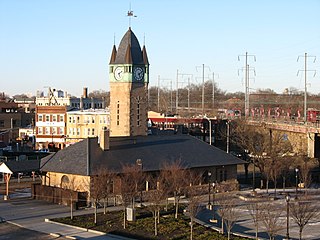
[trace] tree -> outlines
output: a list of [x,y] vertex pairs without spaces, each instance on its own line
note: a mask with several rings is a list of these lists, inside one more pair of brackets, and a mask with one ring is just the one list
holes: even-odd
[[173,192],[174,198],[174,203],[176,207],[175,216],[175,218],[178,218],[178,211],[180,198],[182,193],[182,189],[185,187],[186,183],[186,170],[182,167],[181,160],[177,160],[171,163],[164,163],[163,169],[163,173],[167,183],[170,188],[169,192]]
[[297,164],[298,165],[299,173],[300,178],[303,183],[305,188],[308,188],[311,183],[311,176],[310,172],[313,166],[313,164],[312,159],[307,157],[308,156],[298,156],[296,165]]
[[153,215],[154,221],[154,235],[157,236],[158,234],[158,228],[157,224],[159,223],[160,213],[160,208],[162,200],[164,200],[165,195],[166,197],[165,190],[165,179],[162,178],[160,174],[159,178],[155,177],[151,179],[150,180],[151,184],[157,186],[156,189],[150,190],[148,194],[150,203],[148,206]]
[[275,237],[279,231],[283,228],[284,222],[285,221],[281,216],[284,210],[280,208],[268,201],[269,202],[263,203],[261,205],[260,218],[265,228],[270,240],[274,240]]
[[104,187],[104,183],[102,180],[100,175],[96,175],[98,176],[93,176],[91,182],[91,190],[90,194],[92,201],[94,209],[94,224],[97,224],[97,209],[99,201],[102,197],[102,192]]
[[102,182],[101,197],[103,199],[104,213],[105,215],[106,213],[106,209],[108,202],[107,203],[109,196],[113,194],[113,188],[114,180],[116,175],[112,172],[104,168],[104,169],[101,170],[99,174],[100,180]]
[[299,228],[299,239],[301,240],[302,238],[302,234],[305,227],[310,221],[311,220],[317,218],[319,215],[319,208],[316,204],[316,203],[310,201],[306,198],[305,198],[298,201],[290,203],[290,215],[298,226]]
[[78,189],[79,185],[79,183],[74,176],[70,175],[71,176],[64,175],[61,180],[61,188],[65,189],[68,192],[70,200],[70,218],[72,221],[73,217],[73,209],[74,197],[73,199],[74,191],[76,191]]
[[196,173],[192,172],[189,171],[189,174],[190,186],[186,188],[186,191],[188,195],[188,203],[187,210],[191,221],[190,224],[190,239],[192,240],[193,238],[193,231],[194,221],[196,217],[200,210],[200,206],[199,205],[201,201],[200,196],[198,196],[197,191],[196,184],[199,184],[201,179],[201,176],[197,175]]
[[252,202],[247,205],[247,208],[253,221],[255,228],[255,238],[258,240],[258,234],[259,228],[258,230],[259,224],[260,219],[261,221],[261,208],[259,203],[257,202]]
[[263,124],[256,125],[246,121],[241,120],[231,121],[232,126],[229,128],[232,130],[230,140],[241,149],[250,153],[254,166],[258,167],[262,175],[269,180],[272,174],[275,178],[279,176],[280,172],[276,168],[272,173],[272,169],[270,169],[270,165],[277,161],[281,161],[281,157],[287,155],[292,152],[292,148],[291,143],[288,139],[284,137],[282,133],[278,132],[268,128]]
[[127,207],[131,204],[133,205],[133,199],[135,195],[136,190],[136,183],[133,179],[133,172],[137,170],[135,165],[123,165],[122,168],[122,172],[120,176],[121,178],[121,188],[120,188],[122,199],[124,214],[123,227],[126,228],[126,211]]
[[218,210],[218,214],[220,215],[222,223],[221,222],[222,235],[224,232],[224,222],[227,228],[228,240],[230,239],[231,231],[235,223],[239,217],[239,213],[236,209],[237,205],[236,201],[231,194],[223,194],[218,201],[219,208]]

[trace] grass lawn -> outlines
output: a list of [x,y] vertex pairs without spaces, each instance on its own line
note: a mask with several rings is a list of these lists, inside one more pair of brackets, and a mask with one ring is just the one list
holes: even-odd
[[[190,219],[181,213],[181,211],[178,219],[174,219],[174,214],[172,210],[167,212],[161,212],[160,222],[158,225],[158,236],[154,236],[154,219],[150,211],[145,208],[136,208],[136,221],[132,222],[127,222],[126,229],[123,229],[123,211],[112,212],[108,212],[104,215],[103,213],[99,213],[97,217],[97,225],[94,224],[94,214],[75,216],[72,221],[70,217],[64,218],[54,219],[54,221],[100,231],[129,237],[137,239],[147,240],[152,239],[175,240],[190,239],[190,224],[189,226]],[[214,231],[196,223],[194,225],[194,230],[193,239],[196,240],[216,239],[225,240],[228,238]],[[234,237],[231,239],[240,240],[244,240],[244,238]]]

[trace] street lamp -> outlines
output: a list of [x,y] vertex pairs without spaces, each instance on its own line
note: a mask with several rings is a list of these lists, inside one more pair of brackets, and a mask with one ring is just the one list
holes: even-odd
[[295,170],[296,176],[295,174],[296,180],[296,198],[297,200],[298,190],[298,175],[299,169],[297,168],[295,168]]
[[226,120],[227,130],[227,144],[226,148],[227,146],[226,152],[229,153],[229,148],[230,142],[229,144],[230,132],[230,123],[228,119]]
[[204,117],[207,121],[208,119],[209,129],[209,145],[212,145],[212,131],[211,120],[212,119],[208,118],[205,114]]
[[[143,164],[142,159],[137,159],[136,162],[137,166],[141,167],[140,168],[141,175],[141,179],[143,178],[142,173],[143,175]],[[140,203],[142,207],[142,190],[143,192],[141,185],[140,188]]]
[[208,209],[212,210],[211,209],[211,173],[209,170],[208,175]]
[[287,206],[287,228],[286,239],[288,240],[290,239],[289,234],[289,208],[290,196],[288,193],[285,198]]
[[216,190],[215,187],[216,187],[215,183],[212,183],[213,191],[212,206],[213,214],[213,218],[209,220],[211,221],[209,222],[216,223],[217,221],[215,218],[215,208],[214,210],[215,202],[215,194]]

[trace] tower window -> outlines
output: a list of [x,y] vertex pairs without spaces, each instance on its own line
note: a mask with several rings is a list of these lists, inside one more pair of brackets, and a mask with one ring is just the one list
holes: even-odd
[[138,99],[137,104],[137,126],[140,126],[140,102]]
[[118,100],[117,105],[117,126],[121,125],[120,124],[120,105]]

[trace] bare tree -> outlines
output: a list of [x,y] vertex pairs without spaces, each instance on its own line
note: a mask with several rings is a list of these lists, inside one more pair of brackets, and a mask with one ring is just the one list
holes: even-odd
[[303,183],[304,187],[307,188],[310,186],[311,182],[311,176],[310,172],[313,166],[313,164],[312,159],[307,157],[308,156],[299,156],[297,159],[297,163],[299,170],[299,174],[300,178]]
[[299,228],[299,239],[301,240],[302,238],[302,234],[305,227],[310,221],[311,220],[317,218],[319,215],[319,207],[315,204],[317,203],[312,202],[306,198],[305,198],[298,201],[290,203],[290,215],[298,226]]
[[187,210],[191,221],[190,226],[190,240],[194,239],[193,238],[193,233],[194,221],[196,217],[200,210],[201,210],[200,205],[201,200],[199,195],[198,195],[196,186],[200,183],[201,177],[195,173],[189,171],[188,174],[189,176],[190,186],[186,188],[187,195],[188,197],[188,203]]
[[106,214],[106,210],[108,203],[108,199],[112,194],[113,196],[113,188],[114,180],[116,176],[115,173],[112,172],[104,168],[104,169],[101,170],[99,174],[100,180],[102,182],[101,197],[103,200],[104,214]]
[[133,179],[133,172],[135,171],[136,167],[135,165],[123,165],[122,168],[122,174],[120,175],[121,179],[121,188],[120,188],[122,199],[124,214],[123,224],[124,230],[126,227],[126,211],[127,207],[131,204],[133,204],[133,199],[135,195],[136,190],[136,183]]
[[275,237],[279,231],[283,229],[284,221],[284,220],[281,216],[283,212],[283,209],[279,208],[279,206],[274,205],[270,202],[266,202],[261,204],[260,218],[265,228],[270,240],[274,240]]
[[155,177],[149,180],[153,185],[157,186],[156,189],[150,190],[148,194],[150,203],[148,206],[153,215],[154,221],[154,235],[157,236],[158,234],[158,226],[160,215],[160,210],[162,199],[163,201],[165,196],[166,196],[165,192],[164,183],[164,179],[160,176],[159,178]]
[[183,169],[180,159],[176,161],[171,163],[165,163],[163,167],[163,173],[165,177],[167,183],[174,195],[174,203],[176,207],[175,216],[175,218],[178,218],[178,213],[180,197],[181,197],[182,191],[186,184],[186,171],[187,170]]
[[74,176],[69,175],[71,176],[64,175],[62,178],[61,183],[61,187],[67,191],[68,191],[69,196],[70,200],[70,217],[71,221],[73,219],[74,197],[73,197],[75,192],[78,188],[79,187],[79,183]]
[[[267,182],[271,177],[272,169],[268,168],[270,165],[270,161],[278,161],[279,158],[291,152],[292,148],[290,141],[284,137],[282,133],[278,132],[274,132],[263,124],[255,125],[246,121],[238,120],[232,122],[231,133],[231,138],[232,142],[242,149],[248,151],[251,155],[253,160],[253,164],[258,167],[262,175],[267,178]],[[274,170],[273,175],[279,177],[279,172]]]
[[236,201],[231,194],[222,194],[224,195],[220,195],[218,202],[219,207],[218,212],[221,218],[222,223],[221,227],[222,231],[223,234],[224,232],[224,223],[225,223],[228,236],[228,240],[230,239],[231,231],[235,223],[239,217],[239,213],[236,209],[237,205]]
[[93,176],[91,182],[91,186],[90,197],[91,197],[94,209],[94,224],[97,224],[97,209],[99,201],[102,197],[102,192],[104,187],[104,183],[101,180],[101,176],[99,175],[95,176]]
[[261,222],[261,208],[259,202],[253,202],[249,204],[248,203],[247,208],[253,221],[255,228],[255,238],[258,239],[259,223],[260,220]]

